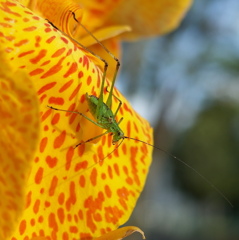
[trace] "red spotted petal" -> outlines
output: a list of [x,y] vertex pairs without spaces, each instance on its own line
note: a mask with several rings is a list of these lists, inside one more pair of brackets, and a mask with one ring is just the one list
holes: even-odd
[[[51,239],[69,239],[90,238],[100,236],[115,229],[127,221],[143,188],[151,160],[152,149],[143,143],[126,139],[117,149],[112,144],[112,135],[106,135],[91,142],[74,149],[75,144],[101,134],[103,130],[78,114],[49,109],[47,105],[62,109],[81,112],[92,118],[88,111],[88,106],[85,100],[85,92],[98,96],[102,79],[102,73],[91,60],[82,50],[43,19],[35,15],[28,9],[13,1],[1,1],[1,22],[8,27],[3,28],[0,38],[8,54],[8,59],[17,67],[25,69],[32,80],[37,91],[40,104],[41,121],[40,132],[41,137],[28,183],[26,209],[13,239],[29,239],[33,237],[47,237]],[[115,89],[114,93],[123,103],[117,116],[118,121],[123,115],[124,119],[120,125],[126,136],[140,139],[147,142],[152,143],[152,130],[148,123],[135,112],[120,92]],[[119,104],[117,99],[113,97],[113,113]],[[110,86],[110,81],[106,81],[106,85]],[[105,90],[104,97],[109,94]]]

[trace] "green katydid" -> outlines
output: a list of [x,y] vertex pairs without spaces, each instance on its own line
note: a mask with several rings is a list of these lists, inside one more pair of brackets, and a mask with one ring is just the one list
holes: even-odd
[[[66,36],[78,45],[82,47],[93,55],[100,59],[104,64],[104,69],[102,77],[102,80],[99,97],[86,93],[86,98],[89,110],[94,119],[94,120],[88,117],[84,114],[77,111],[72,111],[61,109],[56,108],[48,105],[47,107],[54,110],[78,114],[85,118],[97,126],[107,131],[99,135],[89,139],[83,142],[78,143],[74,148],[78,147],[79,145],[84,144],[90,142],[107,134],[113,135],[112,145],[114,145],[121,140],[118,146],[109,154],[106,157],[114,151],[120,146],[124,139],[129,139],[137,141],[143,143],[159,150],[165,153],[169,156],[175,159],[183,164],[192,170],[214,189],[220,195],[233,207],[233,206],[229,199],[214,185],[204,176],[199,172],[195,169],[179,158],[169,153],[161,148],[148,143],[141,140],[125,136],[122,130],[119,125],[123,119],[122,117],[117,123],[116,118],[117,114],[120,109],[122,102],[118,97],[113,94],[114,87],[120,64],[119,60],[90,32],[87,28],[76,19],[74,12],[72,12],[73,17],[76,22],[89,34],[93,37],[98,44],[116,61],[116,69],[113,78],[111,86],[109,91],[107,90],[109,93],[107,100],[104,102],[103,96],[105,85],[106,75],[108,64],[105,60],[87,48],[70,36],[66,34],[57,28],[62,34]],[[114,114],[112,108],[112,98],[115,97],[119,102],[118,106]],[[51,22],[49,23],[56,28]]]

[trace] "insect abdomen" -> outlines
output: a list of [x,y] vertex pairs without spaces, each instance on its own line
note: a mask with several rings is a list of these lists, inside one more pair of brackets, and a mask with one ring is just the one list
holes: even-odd
[[86,97],[89,109],[89,110],[96,120],[96,110],[98,103],[99,99],[95,96],[94,95],[90,95],[90,97],[86,92]]

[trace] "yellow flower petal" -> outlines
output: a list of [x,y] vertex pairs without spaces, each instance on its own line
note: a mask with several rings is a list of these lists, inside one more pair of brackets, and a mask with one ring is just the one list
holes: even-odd
[[7,62],[5,53],[1,46],[0,53],[0,122],[0,197],[0,239],[7,239],[11,234],[13,232],[24,209],[25,193],[26,181],[28,177],[30,168],[39,138],[39,119],[38,100],[31,82],[26,74],[21,70],[14,71]]
[[96,240],[120,240],[124,238],[129,236],[135,232],[139,232],[142,236],[144,240],[145,239],[144,232],[140,229],[136,227],[132,226],[127,226],[129,227],[123,227],[116,230],[108,233],[100,237],[95,239]]
[[[3,11],[1,22],[8,24],[8,28],[3,28],[3,33],[1,37],[9,58],[16,67],[24,68],[32,78],[34,85],[37,90],[40,103],[41,119],[41,138],[29,180],[27,195],[27,205],[19,227],[14,235],[13,239],[28,239],[39,236],[54,239],[68,239],[100,236],[115,229],[127,221],[143,188],[151,160],[152,148],[142,143],[126,139],[116,150],[112,143],[112,135],[106,135],[97,139],[94,143],[90,142],[75,149],[73,148],[77,143],[100,134],[104,131],[77,114],[60,112],[46,107],[48,105],[62,109],[74,110],[90,115],[86,112],[88,108],[85,99],[85,92],[98,96],[101,84],[102,74],[88,56],[79,48],[43,19],[36,16],[27,9],[12,1],[7,11]],[[114,94],[121,99],[123,103],[117,117],[118,121],[123,115],[124,119],[120,125],[126,136],[137,138],[152,144],[152,130],[147,122],[134,112],[125,98],[115,89]],[[113,97],[113,112],[120,103]],[[110,82],[106,81],[106,85],[110,86]],[[104,97],[109,94],[105,90]]]

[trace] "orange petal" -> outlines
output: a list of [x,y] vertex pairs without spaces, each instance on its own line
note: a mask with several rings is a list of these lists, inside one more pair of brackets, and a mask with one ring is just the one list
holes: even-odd
[[0,184],[0,217],[0,239],[7,239],[13,232],[24,209],[26,185],[27,180],[39,137],[39,118],[38,99],[28,75],[21,70],[15,71],[7,62],[6,54],[3,50],[1,44],[0,55],[0,104],[1,102],[0,111]]
[[90,29],[96,29],[100,27],[112,25],[113,24],[107,24],[108,19],[111,14],[118,5],[120,2],[120,0],[115,1],[109,0],[100,0],[102,1],[94,0],[89,1],[87,0],[76,0],[82,7],[85,11],[84,12],[83,22],[86,27]]
[[90,1],[80,0],[84,9],[88,12],[88,19],[96,17],[95,13],[97,13],[97,18],[102,19],[103,25],[127,25],[131,27],[132,31],[123,35],[127,39],[137,38],[136,37],[161,35],[173,30],[178,26],[191,4],[193,0],[153,0],[149,1],[145,0],[133,0],[129,1],[125,0],[117,1],[109,1],[105,0],[101,1]]
[[180,23],[185,14],[191,5],[192,0],[155,0],[149,1],[143,0],[139,0],[127,1],[125,0],[120,2],[120,3],[115,11],[111,12],[111,16],[109,17],[109,21],[113,24],[129,24],[132,28],[132,32],[125,34],[126,39],[130,38],[160,35],[167,33],[175,29]]
[[[9,58],[16,67],[25,68],[31,78],[38,93],[41,115],[41,137],[32,169],[28,185],[26,209],[13,239],[20,239],[44,236],[53,239],[61,238],[66,239],[100,236],[122,225],[129,217],[143,188],[151,160],[152,149],[142,143],[126,139],[116,150],[112,143],[112,136],[108,135],[97,139],[94,143],[90,142],[75,149],[73,148],[77,143],[100,134],[103,130],[77,114],[61,112],[47,108],[47,104],[61,109],[75,110],[90,115],[86,112],[88,106],[85,100],[85,93],[99,95],[102,77],[102,73],[85,53],[44,20],[36,16],[27,9],[16,3],[8,7],[8,11],[4,12],[2,22],[9,25],[3,29],[3,33],[0,37],[8,53]],[[135,112],[124,97],[115,89],[114,94],[122,100],[123,104],[117,116],[118,121],[124,115],[124,120],[120,125],[126,136],[137,138],[152,144],[152,130],[148,123]],[[117,99],[113,98],[113,111],[115,111],[119,103]],[[110,86],[110,82],[106,80],[106,85]],[[104,97],[109,94],[105,90]]]

